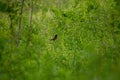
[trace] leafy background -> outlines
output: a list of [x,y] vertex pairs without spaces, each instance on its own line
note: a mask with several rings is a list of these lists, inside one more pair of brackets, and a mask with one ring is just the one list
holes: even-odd
[[[0,80],[119,80],[120,68],[120,10],[120,4],[119,0],[26,0],[24,2],[22,18],[22,24],[21,31],[20,42],[18,47],[16,47],[16,38],[17,34],[19,17],[19,13],[21,6],[21,0],[0,0]],[[32,1],[33,1],[32,27],[32,28],[28,27],[30,26],[29,20],[30,13],[29,8],[30,10],[30,5]],[[54,41],[49,41],[56,33],[59,37]],[[11,21],[13,21],[12,26],[14,27],[10,27]]]

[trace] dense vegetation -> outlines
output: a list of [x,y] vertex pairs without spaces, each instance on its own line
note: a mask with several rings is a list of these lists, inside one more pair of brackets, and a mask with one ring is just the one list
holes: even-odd
[[[119,0],[0,0],[0,80],[120,80],[120,23],[120,4]],[[56,40],[51,40],[56,34],[57,36]]]

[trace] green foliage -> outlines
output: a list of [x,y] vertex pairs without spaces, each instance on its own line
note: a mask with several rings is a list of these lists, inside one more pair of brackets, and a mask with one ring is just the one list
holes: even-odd
[[[34,0],[33,16],[31,32],[29,26],[29,10],[30,0],[26,1],[25,2],[23,14],[22,23],[20,42],[19,46],[17,48],[15,42],[17,30],[17,26],[18,14],[20,6],[20,2],[16,0],[12,0],[8,5],[7,1],[0,1],[0,19],[1,17],[0,24],[0,80],[119,80],[120,68],[120,40],[120,18],[119,1],[117,0],[78,0],[49,0],[51,1],[43,0]],[[12,15],[13,25],[13,29],[10,28],[10,21],[8,21],[8,15]],[[49,40],[54,37],[55,33],[59,37],[54,41]],[[14,31],[13,35],[16,35],[11,38],[11,33],[12,29]],[[11,6],[11,4],[15,4]]]

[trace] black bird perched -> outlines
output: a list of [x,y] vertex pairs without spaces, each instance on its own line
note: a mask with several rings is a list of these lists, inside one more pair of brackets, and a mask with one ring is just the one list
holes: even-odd
[[57,34],[50,40],[55,41],[57,38]]

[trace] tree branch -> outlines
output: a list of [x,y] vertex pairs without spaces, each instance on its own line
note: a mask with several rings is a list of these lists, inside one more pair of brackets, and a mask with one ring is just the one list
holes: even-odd
[[18,28],[17,41],[16,45],[18,48],[20,38],[21,26],[22,20],[22,16],[23,10],[24,0],[22,0],[22,3],[21,7],[19,20],[18,24]]

